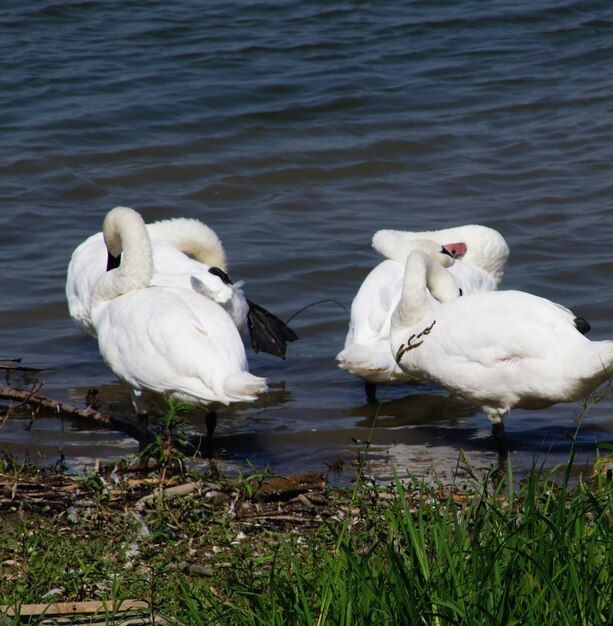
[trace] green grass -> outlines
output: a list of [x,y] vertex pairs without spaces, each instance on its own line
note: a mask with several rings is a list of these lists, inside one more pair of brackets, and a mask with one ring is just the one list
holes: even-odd
[[208,493],[204,489],[179,499],[161,501],[139,512],[133,504],[142,493],[124,485],[124,500],[114,501],[108,481],[91,476],[80,483],[85,499],[76,507],[48,513],[3,512],[0,530],[0,604],[19,605],[40,602],[51,589],[61,589],[60,600],[120,599],[131,598],[148,600],[154,613],[184,624],[284,625],[289,624],[506,624],[606,625],[613,623],[612,544],[611,535],[613,484],[611,472],[570,483],[572,459],[566,472],[555,480],[554,474],[534,471],[523,484],[514,484],[511,465],[503,479],[488,478],[469,492],[452,493],[411,478],[408,484],[400,479],[387,491],[360,482],[352,493],[333,491],[320,493],[325,502],[318,514],[302,522],[278,524],[273,516],[260,520],[252,515],[259,505],[251,498],[263,477],[246,477]]

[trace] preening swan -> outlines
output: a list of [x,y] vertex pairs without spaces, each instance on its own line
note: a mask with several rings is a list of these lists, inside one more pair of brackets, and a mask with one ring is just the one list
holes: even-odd
[[[407,381],[407,377],[398,367],[391,353],[389,343],[391,315],[399,300],[404,273],[403,266],[395,261],[387,260],[378,265],[366,278],[352,304],[349,329],[344,348],[336,357],[339,366],[353,374],[366,380],[366,395],[371,402],[376,401],[375,392],[377,383],[390,382],[396,384]],[[406,246],[426,253],[442,267],[448,268],[453,265],[455,258],[448,248],[427,240],[414,240]],[[455,248],[462,250],[462,244],[456,244]]]
[[[285,358],[287,342],[293,341],[298,337],[283,321],[244,297],[242,282],[233,284],[228,275],[226,254],[220,239],[213,230],[198,220],[185,218],[173,218],[146,225],[151,242],[154,268],[150,285],[159,286],[172,286],[199,291],[220,305],[231,315],[240,331],[248,327],[253,348],[256,352],[261,350]],[[66,296],[71,317],[82,330],[95,337],[96,330],[91,318],[91,297],[94,285],[107,268],[107,252],[102,233],[96,233],[80,244],[73,253],[68,267],[66,287]],[[121,259],[117,258],[111,261],[113,266],[119,265]]]
[[244,347],[235,323],[224,309],[207,297],[189,288],[162,286],[150,286],[153,274],[153,255],[151,243],[142,217],[133,209],[118,207],[108,212],[103,225],[104,240],[110,257],[122,256],[120,266],[103,274],[95,283],[91,297],[91,320],[97,332],[99,349],[106,363],[116,375],[130,386],[137,414],[146,414],[143,392],[152,392],[207,407],[212,411],[207,417],[208,441],[210,442],[216,419],[214,411],[216,405],[255,400],[258,394],[266,390],[266,380],[249,373]]
[[546,299],[520,291],[496,291],[475,293],[447,301],[433,309],[426,298],[427,293],[437,267],[423,252],[415,251],[407,259],[401,299],[393,314],[391,324],[391,349],[403,371],[410,375],[430,380],[478,406],[490,420],[501,460],[506,456],[503,418],[512,408],[539,409],[561,402],[570,402],[582,399],[613,375],[613,341],[590,341],[582,334],[589,330],[589,324],[565,308]]
[[[376,402],[376,385],[382,383],[399,384],[407,381],[407,377],[399,370],[389,349],[390,323],[392,314],[399,300],[404,276],[404,267],[408,254],[418,247],[426,251],[421,242],[430,241],[430,250],[438,252],[442,246],[457,259],[449,270],[455,277],[463,293],[497,288],[502,278],[509,251],[504,238],[495,230],[479,225],[468,225],[435,231],[414,232],[389,230],[379,230],[373,237],[372,246],[386,258],[370,272],[360,287],[352,303],[349,327],[343,350],[337,355],[338,366],[364,380],[367,399],[371,402]],[[463,242],[449,245],[450,240]]]
[[464,293],[497,289],[501,282],[509,255],[509,248],[501,234],[492,228],[473,224],[431,231],[413,231],[379,230],[373,237],[372,246],[383,256],[401,264],[401,271],[404,276],[404,265],[411,248],[406,245],[416,239],[428,239],[442,245],[452,241],[460,241],[467,245],[463,253],[455,252],[458,258],[451,271],[458,281]]

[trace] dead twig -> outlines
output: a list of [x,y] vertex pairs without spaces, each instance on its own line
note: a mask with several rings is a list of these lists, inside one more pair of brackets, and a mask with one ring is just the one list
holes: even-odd
[[400,363],[401,360],[405,353],[418,347],[423,343],[423,340],[413,343],[414,340],[420,339],[430,333],[436,322],[435,319],[430,326],[426,328],[420,333],[411,335],[408,340],[406,344],[401,344],[395,356],[396,363]]

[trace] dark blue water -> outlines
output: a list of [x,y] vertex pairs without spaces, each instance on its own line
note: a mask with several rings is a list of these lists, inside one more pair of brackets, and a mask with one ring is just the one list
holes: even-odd
[[[512,252],[502,287],[532,291],[572,308],[592,323],[592,339],[613,338],[612,242],[613,238],[613,5],[607,2],[259,2],[31,1],[0,6],[0,257],[2,272],[0,311],[0,357],[22,357],[24,364],[40,368],[41,393],[82,406],[87,388],[96,387],[105,409],[130,413],[129,393],[103,364],[94,341],[80,333],[70,320],[64,298],[65,271],[73,248],[100,227],[105,212],[119,204],[135,207],[148,221],[173,216],[198,217],[215,229],[225,243],[234,277],[245,279],[247,295],[286,319],[312,302],[333,298],[348,308],[361,280],[378,261],[369,239],[380,227],[416,230],[479,222],[500,230]],[[282,473],[323,468],[341,458],[349,480],[358,449],[351,438],[367,438],[376,409],[365,404],[361,383],[336,367],[334,357],[343,344],[349,314],[334,302],[309,307],[291,322],[301,340],[291,345],[287,362],[249,352],[251,370],[270,379],[271,393],[253,406],[227,409],[220,416],[218,443],[222,464],[244,467],[247,459]],[[422,473],[433,465],[441,475],[453,475],[461,448],[477,467],[495,460],[487,420],[434,389],[398,388],[386,396],[375,427],[371,472],[385,480],[393,467]],[[9,417],[0,433],[0,446],[52,462],[62,448],[72,466],[124,457],[137,449],[131,438],[74,421],[40,417],[28,431],[25,420]],[[565,460],[581,405],[559,405],[540,412],[513,411],[505,422],[517,468]],[[608,397],[590,409],[578,433],[582,447],[613,440],[612,400]],[[27,389],[34,381],[11,375],[9,382]]]

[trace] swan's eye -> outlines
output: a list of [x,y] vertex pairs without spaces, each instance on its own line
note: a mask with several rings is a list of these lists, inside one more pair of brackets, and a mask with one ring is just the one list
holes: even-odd
[[220,278],[224,284],[229,285],[233,284],[228,274],[221,269],[217,267],[211,267],[208,272]]
[[462,296],[463,295],[463,291],[460,287],[459,289],[459,296]]

